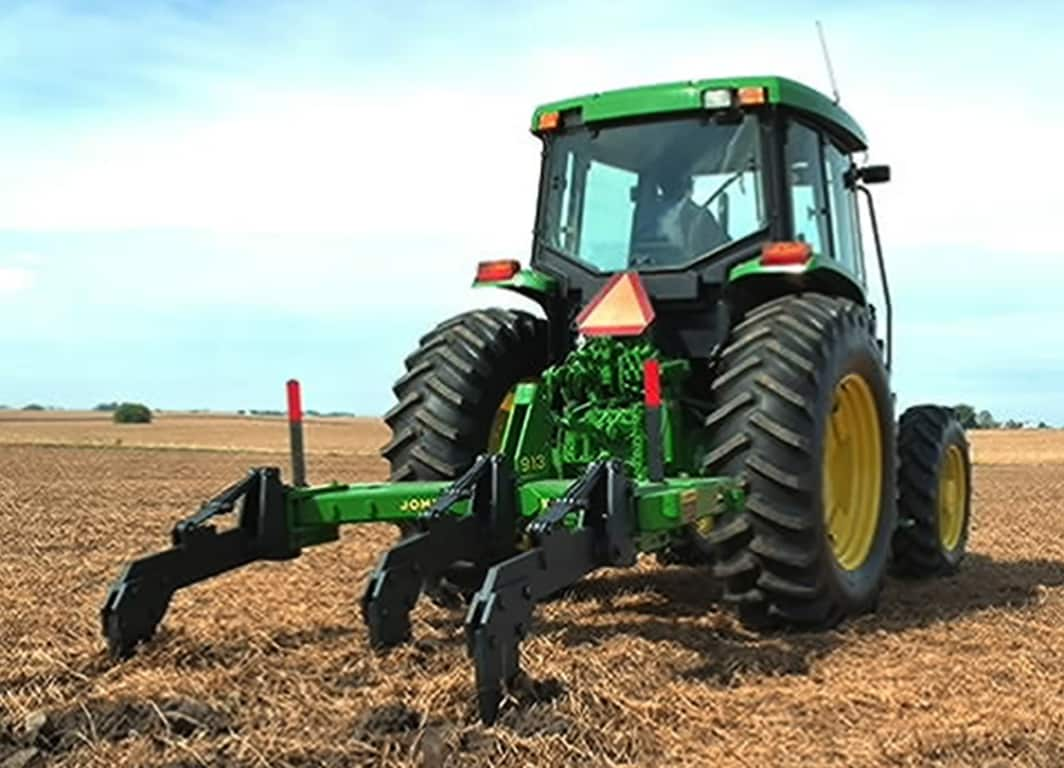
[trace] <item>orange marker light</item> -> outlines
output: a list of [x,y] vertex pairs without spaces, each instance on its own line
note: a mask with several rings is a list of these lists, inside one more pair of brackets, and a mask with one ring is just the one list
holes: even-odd
[[614,275],[579,314],[576,320],[578,331],[585,336],[636,336],[642,334],[655,318],[655,313],[638,273],[627,272]]
[[767,99],[765,87],[743,87],[738,90],[738,99],[740,104],[744,106],[753,106],[766,104]]
[[540,114],[538,121],[538,130],[553,130],[558,128],[560,124],[560,115],[558,111],[553,111]]
[[760,262],[764,266],[779,266],[802,265],[808,262],[812,255],[811,249],[808,243],[793,241],[770,242],[763,246]]
[[497,282],[509,280],[520,271],[521,267],[520,262],[513,260],[497,260],[480,262],[477,269],[476,282]]

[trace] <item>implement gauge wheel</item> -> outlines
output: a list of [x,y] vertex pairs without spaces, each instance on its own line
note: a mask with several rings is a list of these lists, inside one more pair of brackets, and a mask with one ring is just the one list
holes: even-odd
[[893,570],[900,575],[915,577],[946,575],[955,571],[965,555],[969,531],[971,507],[971,467],[968,442],[962,427],[950,409],[922,404],[906,410],[899,423],[899,516],[901,524],[894,536],[893,546],[894,558]]
[[[547,323],[525,312],[493,308],[462,313],[444,322],[420,339],[418,349],[405,359],[406,371],[392,387],[398,402],[384,417],[392,432],[392,438],[380,451],[390,465],[392,481],[431,481],[456,479],[467,470],[478,455],[496,449],[511,404],[513,388],[522,380],[537,378],[547,364]],[[453,604],[458,596],[466,597],[478,588],[483,577],[468,563],[460,563],[451,568],[444,582],[430,587],[429,594],[438,602]],[[413,531],[413,525],[400,527],[405,536]]]
[[870,311],[850,300],[804,293],[776,299],[750,311],[735,328],[714,374],[711,397],[717,406],[707,419],[711,448],[704,461],[704,474],[739,477],[748,492],[745,509],[719,520],[705,538],[715,555],[714,574],[724,582],[724,598],[737,606],[742,623],[755,628],[778,626],[830,627],[844,617],[875,609],[887,567],[895,521],[895,440],[892,399]]

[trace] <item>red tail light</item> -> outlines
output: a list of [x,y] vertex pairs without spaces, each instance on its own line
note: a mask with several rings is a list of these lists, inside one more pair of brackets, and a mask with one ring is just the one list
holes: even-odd
[[770,242],[763,247],[760,261],[763,266],[777,266],[800,265],[804,264],[810,260],[812,252],[808,243],[794,241]]
[[478,263],[476,282],[498,282],[511,279],[520,271],[521,267],[520,263],[515,260],[499,260],[495,261],[487,261]]

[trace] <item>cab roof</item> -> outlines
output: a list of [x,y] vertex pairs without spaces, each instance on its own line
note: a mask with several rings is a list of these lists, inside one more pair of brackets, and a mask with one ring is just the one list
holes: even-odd
[[867,150],[867,139],[862,129],[851,115],[819,91],[793,80],[778,76],[755,76],[730,78],[691,80],[627,88],[590,94],[540,105],[533,113],[532,130],[537,132],[540,125],[540,116],[546,113],[580,109],[583,123],[588,123],[642,116],[703,109],[703,92],[713,90],[764,87],[767,103],[780,105],[804,112],[835,129],[834,133],[844,142],[848,151]]

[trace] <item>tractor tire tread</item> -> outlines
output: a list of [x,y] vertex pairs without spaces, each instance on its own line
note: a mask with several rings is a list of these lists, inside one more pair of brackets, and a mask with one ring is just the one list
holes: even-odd
[[[832,550],[823,538],[821,515],[812,484],[822,469],[818,443],[814,444],[823,372],[840,340],[860,348],[886,382],[870,316],[864,307],[847,299],[815,294],[793,294],[766,302],[737,323],[724,347],[708,387],[717,406],[704,421],[713,439],[703,462],[703,474],[736,477],[745,485],[746,500],[742,511],[721,518],[705,538],[713,546],[715,576],[723,581],[723,599],[736,606],[741,623],[755,630],[779,627],[828,628],[845,616],[869,610],[876,603],[883,580],[893,524],[894,504],[886,505],[876,536],[882,565],[872,566],[866,587],[840,597],[824,576]],[[886,469],[884,498],[893,498],[893,429],[883,436]],[[893,424],[889,394],[877,400],[880,417]]]
[[405,370],[393,387],[397,401],[383,417],[393,433],[380,452],[390,465],[392,480],[448,480],[457,478],[487,446],[487,437],[498,406],[507,391],[519,380],[537,376],[547,364],[547,322],[524,311],[495,308],[464,312],[441,323],[420,338],[418,348],[404,359]]

